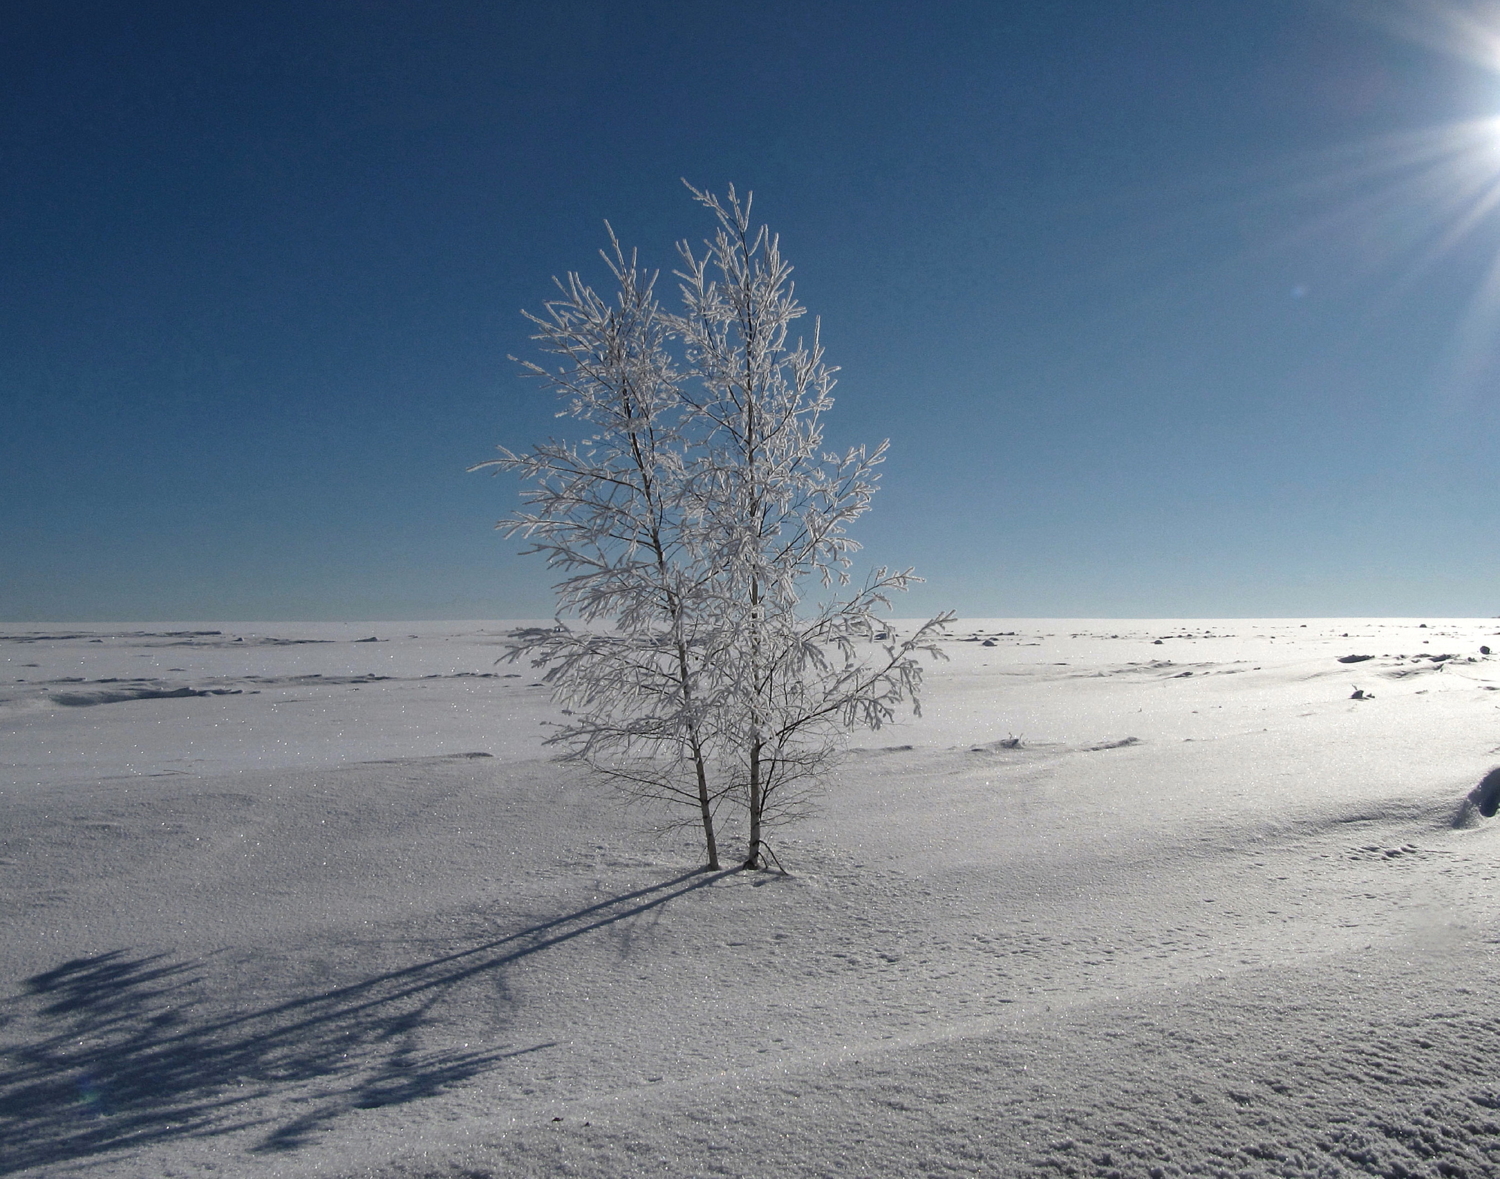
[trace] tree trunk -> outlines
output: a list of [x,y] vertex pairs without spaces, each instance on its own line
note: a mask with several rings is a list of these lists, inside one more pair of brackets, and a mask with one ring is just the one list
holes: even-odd
[[751,746],[750,761],[749,792],[749,835],[748,852],[744,867],[748,869],[758,869],[763,866],[760,853],[761,843],[761,823],[763,807],[763,800],[761,791],[760,768],[761,743],[757,741]]
[[693,753],[701,817],[705,838],[708,862],[707,866],[710,871],[720,871],[718,851],[712,816],[706,771],[701,750],[695,746]]

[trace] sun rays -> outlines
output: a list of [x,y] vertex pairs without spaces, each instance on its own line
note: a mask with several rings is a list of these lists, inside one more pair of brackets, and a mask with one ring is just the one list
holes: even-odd
[[[1441,401],[1466,403],[1495,383],[1500,337],[1500,113],[1362,139],[1326,154],[1304,186],[1329,198],[1323,215],[1305,225],[1297,236],[1303,243],[1319,237],[1342,238],[1356,274],[1385,280],[1373,293],[1373,305],[1384,309],[1426,287],[1439,267],[1450,272],[1466,293],[1449,338],[1434,366],[1432,384]],[[1494,109],[1500,112],[1500,4],[1460,4],[1439,0],[1404,0],[1394,3],[1345,9],[1407,41],[1491,74]]]

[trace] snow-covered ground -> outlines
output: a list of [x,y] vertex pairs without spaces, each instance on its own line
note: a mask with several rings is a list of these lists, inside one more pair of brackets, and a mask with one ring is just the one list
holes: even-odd
[[532,669],[495,664],[509,623],[221,624],[0,628],[0,1175],[494,1177],[520,1175],[1500,1175],[1499,824],[1460,804],[1500,758],[1500,639],[1495,620],[1222,620],[964,620],[928,681],[923,719],[859,738],[813,821],[772,834],[787,874],[701,873],[692,830],[662,835],[550,762],[540,743],[553,710]]

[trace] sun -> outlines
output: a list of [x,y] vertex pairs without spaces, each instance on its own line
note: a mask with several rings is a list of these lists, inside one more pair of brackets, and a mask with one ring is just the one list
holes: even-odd
[[1287,244],[1301,249],[1318,242],[1334,244],[1348,263],[1346,278],[1360,284],[1372,312],[1392,310],[1442,264],[1448,276],[1461,275],[1470,292],[1435,376],[1436,383],[1456,393],[1476,391],[1500,369],[1500,0],[1480,4],[1446,0],[1361,0],[1344,11],[1400,37],[1481,70],[1493,80],[1495,113],[1363,138],[1298,159],[1284,175],[1279,197],[1306,198],[1305,213]]

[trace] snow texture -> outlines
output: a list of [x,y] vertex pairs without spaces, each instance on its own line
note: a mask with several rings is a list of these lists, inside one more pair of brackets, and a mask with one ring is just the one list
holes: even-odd
[[788,872],[702,872],[693,832],[653,833],[651,811],[623,811],[542,751],[555,706],[529,673],[495,663],[515,622],[0,628],[0,1176],[319,1176],[444,1179],[510,1176],[1277,1175],[1500,1175],[1497,870],[1497,667],[1494,621],[1353,620],[964,620],[927,682],[923,719],[859,739],[812,820],[772,835]]

